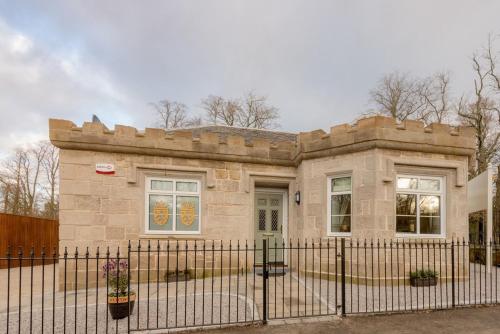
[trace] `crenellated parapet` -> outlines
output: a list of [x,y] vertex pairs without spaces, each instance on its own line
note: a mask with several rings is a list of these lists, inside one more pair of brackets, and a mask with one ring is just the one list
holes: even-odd
[[199,129],[184,129],[169,131],[147,128],[142,132],[133,127],[116,125],[112,131],[100,123],[85,122],[80,128],[70,121],[53,119],[49,120],[50,138],[55,146],[66,149],[88,150],[205,159],[248,162],[291,166],[299,164],[301,160],[347,153],[374,148],[382,148],[470,156],[474,154],[475,142],[473,129],[465,127],[454,127],[443,124],[433,124],[426,126],[420,121],[406,121],[398,123],[391,118],[376,116],[362,119],[352,125],[344,124],[332,127],[329,133],[322,130],[316,130],[273,140],[273,134],[268,132],[264,138],[244,135],[245,129],[238,133],[221,134]]
[[363,150],[371,148],[382,148],[459,155],[473,155],[475,147],[474,129],[467,127],[455,127],[445,124],[434,123],[426,126],[423,122],[410,120],[399,123],[390,117],[374,116],[361,119],[353,124],[343,124],[331,127],[329,133],[322,130],[317,130],[305,133],[300,133],[298,143],[299,148],[298,155],[300,159],[305,159]]
[[76,126],[73,122],[65,120],[49,119],[50,141],[56,146],[65,149],[90,150],[165,156],[206,159],[225,159],[229,161],[240,161],[260,163],[270,163],[280,165],[293,165],[292,155],[296,145],[296,141],[275,141],[263,138],[248,138],[242,135],[227,134],[223,135],[211,132],[195,131],[191,129],[182,129],[168,132],[162,129],[147,128],[142,132],[133,127],[116,125],[113,130],[109,130],[101,123],[86,122],[80,127]]

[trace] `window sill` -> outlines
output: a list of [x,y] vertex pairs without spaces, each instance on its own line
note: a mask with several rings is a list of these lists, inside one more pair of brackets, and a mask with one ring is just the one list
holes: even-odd
[[139,235],[139,239],[170,239],[177,240],[175,239],[190,240],[204,240],[204,239],[199,232],[195,232],[197,233],[190,233],[186,234],[178,233],[173,234],[153,233],[148,233]]
[[352,232],[337,232],[333,233],[327,233],[327,237],[332,237],[330,238],[339,237],[348,237],[348,238],[352,237]]
[[416,234],[412,234],[396,233],[395,238],[415,239],[419,240],[424,239],[441,239],[445,240],[446,239],[446,235],[432,235]]

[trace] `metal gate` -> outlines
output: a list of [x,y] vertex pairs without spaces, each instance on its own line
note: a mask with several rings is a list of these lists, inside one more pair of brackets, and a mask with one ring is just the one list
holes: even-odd
[[[62,255],[54,251],[35,252],[9,248],[5,256],[0,257],[0,264],[6,268],[1,271],[0,331],[8,333],[46,332],[93,333],[125,333],[164,329],[206,327],[237,324],[265,323],[274,319],[326,316],[343,316],[364,313],[384,313],[453,308],[474,305],[498,304],[499,267],[485,265],[483,254],[490,251],[495,253],[499,247],[498,242],[476,244],[463,240],[425,242],[417,240],[360,240],[333,238],[329,239],[279,242],[264,240],[262,244],[234,241],[162,241],[129,243],[127,249],[113,248],[69,252],[66,248]],[[122,302],[124,317],[116,320],[108,310],[113,300]]]

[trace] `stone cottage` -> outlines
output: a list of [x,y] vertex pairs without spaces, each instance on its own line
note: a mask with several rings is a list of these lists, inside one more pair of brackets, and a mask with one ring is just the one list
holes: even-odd
[[438,124],[425,125],[414,120],[396,123],[393,119],[377,116],[361,119],[355,124],[334,126],[327,132],[320,130],[296,133],[214,126],[166,131],[159,129],[138,130],[132,127],[117,125],[112,131],[100,123],[86,122],[80,127],[67,120],[50,119],[50,139],[60,150],[60,246],[64,247],[105,245],[111,242],[125,246],[128,240],[163,239],[197,240],[201,239],[246,240],[273,238],[281,240],[337,237],[369,238],[446,239],[468,237],[466,196],[467,172],[474,153],[474,138],[471,129]]

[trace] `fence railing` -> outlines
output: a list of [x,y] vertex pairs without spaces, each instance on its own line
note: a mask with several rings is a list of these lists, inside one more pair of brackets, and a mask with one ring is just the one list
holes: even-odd
[[157,329],[190,328],[238,324],[264,323],[272,319],[367,313],[384,313],[453,308],[472,305],[497,304],[500,297],[498,267],[485,264],[486,252],[496,254],[500,248],[498,243],[476,244],[461,240],[444,241],[386,240],[357,240],[334,238],[326,240],[265,240],[261,242],[217,241],[164,241],[132,242],[121,248],[63,250],[62,255],[53,250],[40,252],[10,248],[6,254],[1,254],[0,261],[6,269],[0,270],[0,332],[13,333],[88,333],[149,331]]

